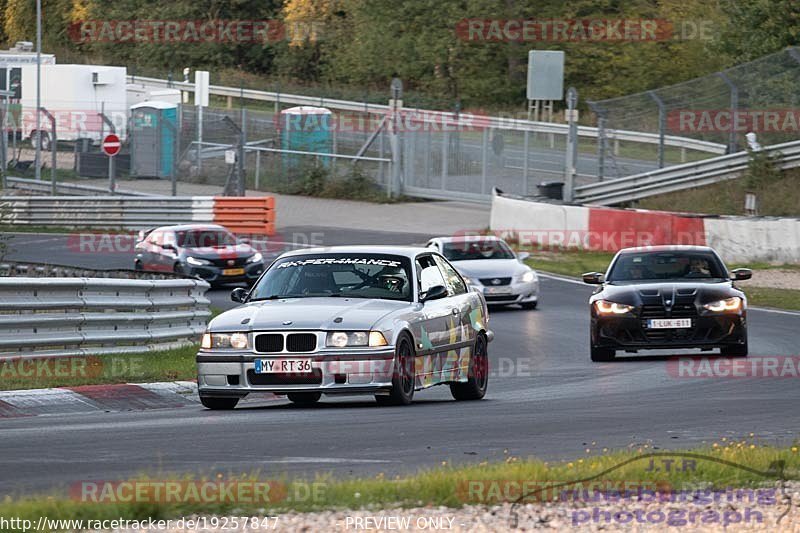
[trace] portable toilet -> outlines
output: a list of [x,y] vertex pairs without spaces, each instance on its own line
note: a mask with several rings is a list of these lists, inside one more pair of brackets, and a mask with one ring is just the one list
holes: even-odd
[[178,115],[177,104],[159,101],[148,101],[131,106],[131,177],[142,177],[171,178],[176,169],[176,160],[178,149]]
[[[280,136],[282,149],[325,154],[332,154],[333,142],[333,116],[331,111],[326,108],[309,106],[299,106],[284,110],[280,114]],[[284,168],[295,168],[311,160],[310,156],[295,154],[283,154]],[[320,162],[325,166],[329,166],[330,158],[320,158]]]

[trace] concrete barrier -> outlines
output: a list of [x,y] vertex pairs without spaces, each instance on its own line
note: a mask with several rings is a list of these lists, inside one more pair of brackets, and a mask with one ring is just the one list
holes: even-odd
[[791,218],[751,217],[718,217],[655,211],[584,206],[570,206],[510,197],[494,193],[489,228],[498,235],[518,242],[521,246],[533,245],[615,252],[624,247],[669,244],[708,245],[716,249],[727,262],[761,261],[784,263],[800,263],[800,220]]

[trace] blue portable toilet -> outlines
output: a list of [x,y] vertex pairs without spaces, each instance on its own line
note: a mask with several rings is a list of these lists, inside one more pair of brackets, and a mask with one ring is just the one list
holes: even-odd
[[176,169],[176,158],[178,150],[178,110],[176,104],[158,101],[146,101],[131,107],[131,123],[130,127],[131,145],[131,177],[142,177],[171,178]]
[[[280,114],[280,136],[282,149],[327,154],[332,153],[333,145],[333,114],[329,109],[320,107],[306,106],[299,106],[284,110]],[[283,154],[284,168],[292,168],[300,166],[303,161],[310,161],[310,156],[295,154]],[[324,167],[330,165],[330,158],[319,158]]]

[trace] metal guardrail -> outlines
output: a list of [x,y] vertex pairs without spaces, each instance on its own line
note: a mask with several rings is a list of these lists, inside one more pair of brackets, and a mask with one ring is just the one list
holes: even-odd
[[[46,278],[56,277],[77,278],[105,278],[151,280],[178,279],[190,279],[186,276],[170,272],[159,272],[119,269],[101,270],[76,266],[52,264],[29,263],[3,260],[0,264],[0,277],[23,277]],[[130,236],[131,244],[134,240],[134,236]]]
[[[390,106],[386,105],[307,96],[212,85],[209,89],[211,95],[304,106],[316,106],[345,111],[373,114],[388,114],[391,110]],[[565,124],[514,119],[499,117],[479,116],[463,113],[457,116],[453,113],[428,110],[419,110],[419,121],[440,124],[446,123],[466,127],[481,127],[567,135],[569,126]],[[664,136],[664,145],[717,154],[725,154],[726,145],[691,138],[675,136]],[[661,139],[659,134],[652,133],[610,129],[606,128],[605,132],[608,137],[617,140],[659,145]],[[129,83],[136,83],[159,88],[175,88],[192,93],[196,87],[192,83],[137,76],[128,76]],[[578,126],[578,136],[597,138],[600,130],[596,127]]]
[[89,196],[0,196],[0,224],[12,225],[47,226],[82,228],[141,229],[155,226],[182,223],[213,223],[215,219],[214,197],[181,197],[159,196],[135,197]]
[[[15,177],[7,177],[6,181],[8,189],[12,189],[45,194],[50,195],[52,190],[50,181]],[[56,192],[64,194],[78,196],[93,196],[108,195],[112,194],[108,189],[93,186],[70,183],[62,183],[56,182]],[[146,193],[122,190],[117,189],[113,194],[119,196],[132,196],[145,197],[150,195]]]
[[[653,196],[711,184],[739,177],[747,168],[750,158],[747,151],[697,162],[679,165],[635,175],[576,187],[574,201],[582,203],[590,203],[600,205],[614,205]],[[782,170],[800,167],[800,140],[763,148],[770,153],[782,155],[779,166]]]
[[172,348],[198,342],[210,316],[209,301],[205,295],[210,285],[198,280],[132,280],[89,278],[16,278],[0,278],[0,358],[27,358],[57,356],[81,356],[134,353]]

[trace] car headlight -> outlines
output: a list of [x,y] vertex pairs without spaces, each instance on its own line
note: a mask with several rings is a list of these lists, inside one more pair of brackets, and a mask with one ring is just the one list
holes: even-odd
[[263,258],[262,254],[258,252],[257,251],[254,255],[247,259],[246,263],[249,264],[258,262],[262,262]]
[[328,332],[326,340],[326,346],[339,348],[350,347],[372,347],[385,346],[388,344],[382,333],[378,331],[359,331],[351,332],[337,331],[335,332]]
[[740,297],[732,297],[727,299],[713,302],[703,306],[705,309],[714,312],[731,312],[740,310],[743,302]]
[[245,333],[205,333],[202,338],[201,344],[201,348],[206,349],[233,349],[244,350],[249,348],[249,336]]
[[535,272],[531,270],[524,273],[518,277],[519,281],[523,283],[530,283],[536,280],[536,276]]
[[211,263],[210,261],[203,259],[190,256],[186,258],[186,262],[191,265],[196,266],[210,265]]
[[621,304],[604,300],[597,300],[594,305],[599,315],[620,315],[629,313],[633,311],[634,307],[629,305]]

